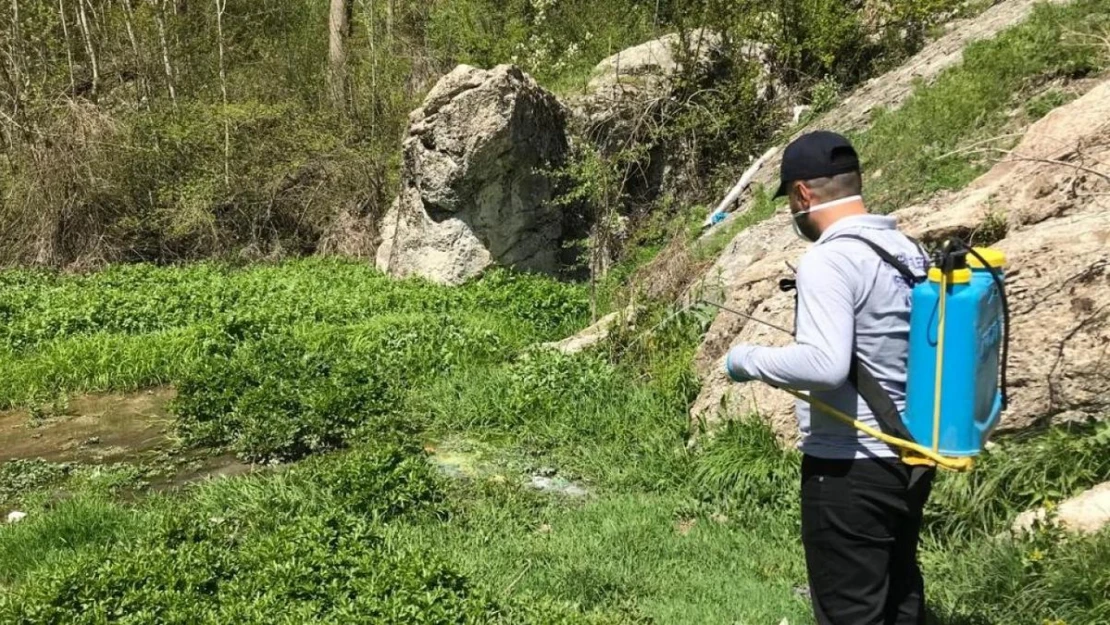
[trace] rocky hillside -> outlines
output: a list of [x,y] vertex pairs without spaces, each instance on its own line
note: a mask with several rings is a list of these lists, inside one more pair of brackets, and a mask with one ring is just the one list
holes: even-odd
[[[1110,158],[1110,81],[1103,81],[1081,98],[1050,113],[1030,128],[1020,143],[1005,155],[990,171],[961,192],[941,195],[929,202],[894,213],[907,233],[926,241],[938,241],[953,234],[993,245],[1006,252],[1009,260],[1007,275],[1013,317],[1010,380],[1012,405],[1001,427],[1005,430],[1072,419],[1106,418],[1110,413],[1110,289],[1110,171],[1105,164]],[[793,297],[778,291],[777,281],[805,249],[790,230],[787,216],[781,214],[737,236],[707,276],[725,297],[724,305],[787,326],[792,316]],[[759,385],[731,385],[722,373],[721,359],[730,345],[741,342],[781,344],[781,337],[762,326],[723,312],[713,323],[698,354],[698,366],[706,381],[692,413],[713,418],[724,401],[730,414],[754,411],[768,415],[785,436],[794,430],[790,397]]]

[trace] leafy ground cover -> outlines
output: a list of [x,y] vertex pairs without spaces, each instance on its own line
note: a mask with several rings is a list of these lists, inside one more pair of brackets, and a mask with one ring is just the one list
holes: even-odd
[[[655,308],[644,321],[655,333],[618,335],[606,351],[567,356],[531,347],[586,322],[583,289],[535,277],[496,274],[461,290],[385,280],[356,264],[310,261],[246,269],[132,267],[80,278],[20,272],[3,276],[5,296],[43,315],[8,308],[7,357],[46,370],[71,367],[70,360],[35,360],[51,348],[63,353],[77,341],[104,346],[122,338],[172,353],[172,335],[201,337],[151,377],[179,386],[172,410],[182,444],[274,463],[271,469],[136,498],[144,475],[125,463],[102,468],[20,460],[2,465],[0,484],[5,510],[17,506],[30,516],[0,529],[0,621],[17,623],[280,622],[512,622],[809,623],[797,526],[797,454],[779,448],[769,430],[756,420],[734,422],[712,438],[689,446],[686,408],[697,388],[689,365],[705,318]],[[1110,445],[1106,428],[1080,428],[1025,440],[1003,441],[974,476],[943,479],[931,509],[926,558],[935,612],[942,623],[1029,622],[1098,623],[1105,615],[1108,536],[1062,540],[1046,532],[1016,541],[993,541],[1020,509],[1074,493],[1106,477]],[[98,379],[109,387],[145,383],[116,373],[114,358],[81,363],[82,377],[52,377],[51,392],[81,391]],[[473,470],[447,478],[427,456],[435,441],[450,441],[473,458]],[[528,485],[534,475],[553,475],[578,485],[585,495],[541,493]],[[167,306],[145,306],[143,293]],[[1007,605],[1023,606],[1015,621]]]

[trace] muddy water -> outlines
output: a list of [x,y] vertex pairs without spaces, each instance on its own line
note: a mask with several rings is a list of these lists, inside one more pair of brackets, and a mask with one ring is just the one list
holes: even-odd
[[73,397],[62,413],[37,420],[26,410],[0,412],[0,463],[18,459],[41,459],[53,462],[88,464],[126,463],[153,467],[148,486],[154,490],[171,489],[209,477],[240,475],[251,472],[256,467],[240,462],[233,454],[214,454],[208,450],[181,450],[172,437],[173,418],[169,411],[169,404],[176,394],[172,388],[159,388],[127,394],[93,394]]
[[166,408],[174,396],[173,389],[162,388],[131,394],[111,394],[79,396],[72,399],[63,414],[50,416],[37,422],[28,411],[11,411],[0,413],[0,462],[16,459],[40,458],[57,462],[110,462],[127,460],[167,445],[173,421]]

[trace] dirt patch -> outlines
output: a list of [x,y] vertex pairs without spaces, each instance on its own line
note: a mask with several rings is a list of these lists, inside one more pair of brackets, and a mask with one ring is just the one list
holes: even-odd
[[160,388],[132,394],[105,394],[80,396],[71,400],[64,414],[39,420],[25,410],[0,412],[0,461],[40,458],[55,462],[103,463],[131,459],[168,445],[172,422],[167,406],[175,394],[171,388]]
[[74,465],[109,465],[120,463],[141,468],[142,477],[136,489],[125,488],[120,494],[124,498],[141,496],[145,492],[173,490],[207,478],[236,476],[253,472],[259,466],[243,463],[231,453],[221,453],[208,449],[183,449],[172,435],[173,418],[169,412],[169,404],[176,394],[172,388],[159,388],[128,394],[93,394],[71,398],[62,414],[38,419],[26,410],[0,412],[0,463],[23,459],[40,459],[50,462]]

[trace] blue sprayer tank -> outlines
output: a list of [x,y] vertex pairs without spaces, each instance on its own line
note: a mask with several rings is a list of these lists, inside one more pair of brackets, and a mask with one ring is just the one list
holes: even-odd
[[[941,271],[935,268],[930,271],[929,279],[917,286],[912,295],[910,342],[904,422],[915,441],[925,447],[938,450],[944,456],[965,457],[978,455],[998,422],[1002,409],[1002,392],[999,385],[1000,354],[1003,334],[1002,295],[992,276],[992,272],[977,259],[968,258],[968,268],[956,269],[949,273],[944,325],[942,374],[939,379],[940,414],[938,438],[934,441],[934,411],[938,379],[936,375],[940,337]],[[984,260],[1001,276],[1006,257],[996,249],[976,248]]]

